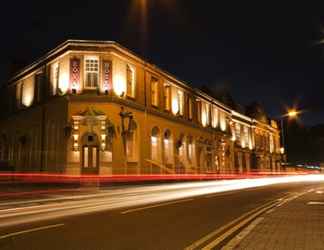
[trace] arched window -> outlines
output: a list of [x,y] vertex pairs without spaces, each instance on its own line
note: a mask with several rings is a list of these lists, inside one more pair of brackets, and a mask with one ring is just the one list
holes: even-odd
[[154,127],[151,132],[151,159],[155,161],[160,161],[161,157],[160,156],[161,149],[160,151],[160,131],[158,127]]
[[164,133],[163,138],[163,158],[165,164],[173,164],[173,145],[171,132],[168,128]]
[[137,151],[136,147],[137,139],[137,125],[135,121],[133,120],[131,120],[130,128],[130,132],[129,130],[126,137],[126,151],[127,161],[137,161]]
[[192,136],[188,136],[187,139],[187,158],[189,163],[192,164],[194,160],[194,147],[193,140]]

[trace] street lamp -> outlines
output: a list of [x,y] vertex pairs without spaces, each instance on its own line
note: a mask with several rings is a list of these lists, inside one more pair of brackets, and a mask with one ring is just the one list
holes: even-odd
[[282,142],[282,148],[280,150],[282,154],[285,152],[285,146],[284,129],[284,124],[283,122],[285,117],[288,117],[288,119],[296,119],[300,113],[300,111],[298,111],[295,109],[289,109],[288,112],[280,117],[281,126]]

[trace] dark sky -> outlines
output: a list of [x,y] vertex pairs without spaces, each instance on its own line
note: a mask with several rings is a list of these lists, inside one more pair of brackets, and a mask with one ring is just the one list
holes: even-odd
[[[245,1],[151,0],[66,1],[62,2],[58,1],[6,1],[6,5],[2,5],[0,20],[2,27],[0,70],[0,81],[4,81],[13,62],[30,62],[58,44],[69,38],[83,39],[114,40],[145,57],[154,63],[195,86],[206,85],[216,89],[224,86],[230,90],[236,101],[244,105],[256,100],[262,102],[271,116],[279,116],[283,111],[283,107],[297,105],[306,112],[300,117],[303,123],[310,125],[324,122],[324,46],[317,44],[323,36],[324,28],[324,6],[316,5],[314,1],[300,1],[305,3],[298,5],[297,1],[281,1],[277,4],[273,1],[258,1],[260,4],[249,4]],[[224,1],[228,4],[219,4]]]

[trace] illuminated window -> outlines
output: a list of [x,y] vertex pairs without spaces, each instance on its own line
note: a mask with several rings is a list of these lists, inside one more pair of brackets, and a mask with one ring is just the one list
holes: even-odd
[[164,108],[166,111],[170,111],[171,93],[171,86],[169,84],[165,84],[164,87]]
[[137,126],[134,120],[130,121],[132,122],[131,127],[130,125],[131,129],[127,134],[126,137],[126,150],[127,160],[130,161],[135,161],[137,160],[136,153],[136,138],[137,140],[136,134]]
[[220,127],[222,131],[226,131],[227,126],[226,121],[226,117],[225,113],[221,112],[220,113]]
[[157,107],[158,105],[158,79],[154,77],[151,77],[151,102],[152,106],[153,106]]
[[57,62],[51,65],[50,73],[51,85],[51,93],[52,95],[56,95],[57,93],[57,89],[59,85],[59,63]]
[[194,149],[193,138],[190,136],[188,136],[187,141],[187,155],[188,161],[191,165],[193,163],[194,157]]
[[201,102],[201,123],[204,127],[205,126],[209,125],[210,121],[210,104],[209,104],[206,102]]
[[126,90],[128,98],[129,97],[135,97],[135,70],[133,66],[127,65],[126,75],[127,79],[127,85]]
[[192,98],[189,97],[188,100],[188,119],[191,120],[193,119],[193,102]]
[[182,117],[184,113],[184,95],[183,91],[179,90],[178,89],[177,93],[178,107],[179,113]]
[[35,80],[33,76],[32,76],[25,79],[24,78],[24,83],[23,83],[21,91],[23,92],[21,94],[22,98],[22,104],[27,107],[31,106],[34,100],[35,88]]
[[249,145],[249,128],[246,126],[244,126],[243,129],[243,135],[242,146],[244,147],[248,145]]
[[164,133],[163,140],[163,155],[164,163],[167,164],[172,164],[173,162],[173,146],[171,134],[170,130],[166,130]]
[[161,152],[159,144],[160,144],[160,133],[158,128],[156,127],[155,126],[152,130],[151,135],[151,159],[155,161],[160,161],[160,152]]
[[99,61],[98,57],[97,57],[91,56],[93,57],[85,57],[85,88],[88,89],[96,89],[98,86],[99,68]]
[[269,141],[269,145],[270,153],[273,153],[274,151],[274,139],[272,134],[270,134]]
[[218,127],[218,114],[219,116],[218,112],[218,109],[214,106],[213,105],[212,112],[212,127],[214,128]]
[[239,123],[235,123],[235,136],[237,141],[240,141],[241,135],[241,125]]
[[200,100],[198,100],[196,101],[197,109],[197,116],[198,120],[197,118],[198,122],[202,123],[201,122],[201,116],[202,106],[201,108],[202,104]]

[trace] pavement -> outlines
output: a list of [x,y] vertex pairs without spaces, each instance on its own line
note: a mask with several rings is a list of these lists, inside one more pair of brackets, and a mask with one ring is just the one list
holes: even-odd
[[[307,202],[320,202],[324,194],[324,182],[320,181],[281,183],[262,185],[258,182],[246,180],[245,181],[188,183],[129,187],[121,187],[114,190],[106,190],[71,196],[66,194],[62,195],[54,194],[41,199],[19,200],[0,202],[0,250],[19,249],[29,250],[46,249],[90,250],[113,249],[122,250],[171,249],[301,249],[321,249],[320,235],[324,234],[321,218],[321,204],[307,205]],[[291,245],[279,239],[279,236],[295,241]],[[304,242],[304,248],[297,248],[297,242]],[[309,237],[313,237],[312,245],[308,245]]]
[[223,249],[231,249],[244,250],[242,249],[257,250],[263,249],[266,250],[320,250],[324,249],[324,187],[320,186],[312,191],[300,196],[281,206],[274,209],[258,218],[257,223],[253,228],[236,246],[229,244]]

